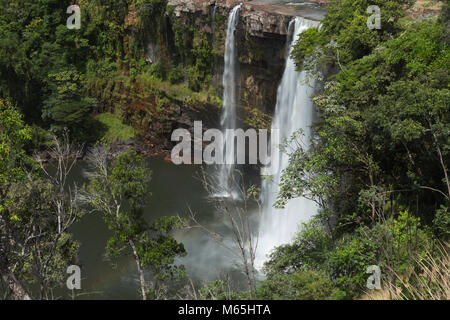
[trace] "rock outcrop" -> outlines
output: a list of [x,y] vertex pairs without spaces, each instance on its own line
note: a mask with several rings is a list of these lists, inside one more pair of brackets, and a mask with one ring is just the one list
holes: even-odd
[[230,0],[169,0],[168,5],[171,9],[173,15],[188,28],[193,25],[197,29],[213,36],[216,57],[214,82],[220,90],[223,67],[223,50],[225,37],[227,17],[232,8],[241,3],[240,17],[236,37],[238,43],[239,75],[238,85],[239,91],[239,102],[242,118],[246,117],[245,111],[256,108],[265,113],[271,114],[275,105],[278,84],[282,76],[285,62],[285,47],[289,23],[296,15],[313,20],[321,20],[325,12],[317,3],[307,2],[298,2],[292,5],[293,1],[281,0],[266,0],[252,1]]
[[186,14],[210,15],[214,7],[216,14],[227,15],[232,8],[242,2],[242,7],[240,13],[240,19],[245,31],[254,36],[264,37],[268,35],[274,34],[283,36],[287,34],[289,21],[295,16],[300,16],[314,20],[321,20],[325,12],[319,8],[319,4],[323,4],[327,1],[318,0],[307,2],[301,2],[294,4],[285,4],[280,1],[263,1],[221,0],[169,0],[168,5],[174,7],[174,12],[177,17],[181,17]]

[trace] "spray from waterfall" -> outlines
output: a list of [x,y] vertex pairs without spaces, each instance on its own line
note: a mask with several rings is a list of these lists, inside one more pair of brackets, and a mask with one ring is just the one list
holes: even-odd
[[[306,83],[306,73],[296,71],[296,66],[290,55],[294,44],[299,35],[308,28],[318,26],[318,22],[311,21],[298,17],[290,21],[287,39],[286,62],[285,70],[277,92],[277,100],[271,130],[278,129],[281,142],[285,138],[290,138],[297,130],[302,129],[304,134],[304,142],[308,141],[311,134],[310,126],[315,118],[315,110],[310,97],[313,92],[314,83]],[[272,206],[276,201],[283,170],[288,166],[289,158],[287,154],[279,152],[278,157],[272,158],[271,173],[273,179],[263,179],[261,189],[261,196],[263,204],[263,211],[259,228],[259,242],[257,252],[256,265],[259,269],[266,259],[271,250],[278,246],[290,242],[298,229],[299,223],[309,219],[317,210],[315,203],[304,198],[298,198],[290,200],[284,209],[276,209]],[[272,154],[278,154],[273,152],[277,146],[278,141],[272,141],[271,146]]]
[[222,144],[222,152],[226,164],[220,165],[218,175],[218,181],[219,185],[218,189],[220,193],[219,196],[231,196],[234,190],[232,179],[230,179],[231,174],[234,169],[234,161],[235,153],[233,141],[233,135],[226,135],[226,129],[236,129],[236,75],[237,55],[236,48],[235,33],[239,17],[240,4],[234,7],[229,14],[226,38],[224,60],[223,86],[224,90],[221,123],[222,130],[224,134],[224,140]]

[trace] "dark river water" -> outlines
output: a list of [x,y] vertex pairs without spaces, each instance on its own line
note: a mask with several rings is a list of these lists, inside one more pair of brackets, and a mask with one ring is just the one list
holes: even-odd
[[[75,237],[81,244],[79,256],[82,272],[82,289],[77,291],[78,299],[140,299],[138,276],[135,263],[131,256],[124,257],[116,261],[114,266],[104,258],[105,244],[111,234],[99,214],[87,214],[71,230]],[[153,158],[148,160],[153,173],[151,183],[152,198],[145,210],[145,217],[150,221],[156,217],[168,215],[179,215],[187,218],[189,207],[195,212],[199,221],[209,228],[231,237],[230,231],[226,222],[215,212],[210,203],[201,183],[197,178],[200,167],[192,165],[184,165],[178,166],[164,161],[160,158]],[[197,228],[176,231],[175,238],[183,243],[187,252],[187,256],[176,261],[186,266],[187,274],[185,281],[190,279],[198,287],[216,279],[230,278],[234,289],[239,290],[245,288],[244,276],[235,265],[236,259],[224,248],[213,240],[201,230]],[[86,164],[80,161],[72,172],[72,180],[79,185],[86,181]],[[256,174],[247,178],[256,182],[258,178]],[[65,299],[70,292],[66,289],[61,294]]]

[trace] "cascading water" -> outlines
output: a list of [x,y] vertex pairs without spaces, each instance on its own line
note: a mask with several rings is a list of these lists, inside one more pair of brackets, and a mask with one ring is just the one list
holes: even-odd
[[239,17],[240,4],[234,7],[230,13],[228,19],[225,48],[225,60],[223,78],[223,85],[224,89],[223,102],[221,121],[222,132],[224,133],[224,140],[222,146],[222,155],[224,155],[225,163],[227,164],[220,165],[218,175],[218,181],[219,185],[218,190],[221,196],[232,196],[233,184],[230,178],[231,173],[235,166],[233,166],[235,154],[233,146],[232,136],[226,134],[227,129],[236,129],[236,68],[237,60],[235,36],[235,32]]
[[[277,99],[274,116],[272,122],[272,130],[278,130],[281,142],[285,138],[290,138],[297,130],[302,129],[304,134],[304,142],[308,141],[311,133],[310,126],[314,120],[315,114],[313,103],[310,97],[313,92],[314,83],[306,84],[306,73],[296,71],[296,66],[290,55],[293,46],[299,34],[311,27],[316,27],[319,23],[298,17],[290,22],[287,41],[288,45],[286,53],[286,67],[277,94]],[[298,198],[290,200],[284,209],[276,209],[272,206],[276,201],[282,173],[288,164],[289,158],[287,154],[279,152],[277,157],[272,156],[272,161],[270,171],[273,179],[262,179],[261,194],[263,205],[263,211],[259,228],[259,242],[257,250],[256,266],[260,268],[272,249],[276,247],[291,241],[297,230],[300,222],[305,221],[317,212],[315,203],[304,198]],[[274,151],[278,146],[279,141],[271,141],[272,155],[277,155]]]
[[[214,4],[211,14],[211,20],[212,40],[212,44],[214,48],[216,45],[216,18],[217,6]],[[216,85],[216,80],[215,82],[216,76],[217,56],[218,55],[214,55],[213,74],[213,85]]]

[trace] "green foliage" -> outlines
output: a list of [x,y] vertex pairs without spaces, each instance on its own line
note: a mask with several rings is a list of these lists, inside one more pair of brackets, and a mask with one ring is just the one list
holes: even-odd
[[435,233],[439,238],[445,240],[443,241],[448,241],[450,237],[450,213],[448,207],[442,206],[437,210],[435,217],[433,221],[433,225]]
[[133,128],[129,126],[123,124],[121,120],[116,116],[110,113],[103,113],[95,118],[107,128],[105,133],[101,140],[108,143],[121,142],[129,140],[135,136],[135,132]]
[[[340,208],[341,221],[354,214],[365,221],[374,220],[375,208],[372,203],[376,194],[382,195],[386,190],[416,190],[417,193],[406,192],[401,194],[403,203],[409,203],[419,196],[419,215],[429,223],[433,218],[429,216],[435,205],[440,206],[448,202],[448,183],[444,171],[448,174],[448,142],[450,138],[448,128],[450,120],[449,105],[448,73],[444,65],[448,65],[449,49],[443,40],[446,30],[438,21],[427,21],[411,25],[400,37],[383,42],[382,47],[361,58],[348,64],[344,71],[337,73],[335,80],[326,82],[323,92],[313,98],[322,117],[315,127],[319,140],[314,140],[311,146],[296,146],[299,137],[294,137],[285,144],[291,158],[291,164],[284,172],[278,204],[282,206],[288,199],[300,195],[316,200],[326,212],[332,212],[334,208]],[[364,197],[366,205],[358,205]],[[429,195],[433,195],[433,205],[430,201]]]
[[169,79],[170,83],[175,84],[177,84],[183,81],[184,79],[184,72],[182,66],[183,65],[179,65],[169,72]]
[[244,119],[245,124],[247,124],[249,128],[261,129],[265,129],[269,130],[270,129],[272,117],[268,114],[265,113],[258,108],[246,107],[248,108],[245,108],[246,115]]
[[[103,136],[105,127],[92,119],[93,114],[104,112],[122,113],[126,105],[142,103],[136,95],[127,96],[123,89],[129,87],[140,77],[147,73],[157,80],[167,80],[172,84],[181,85],[186,75],[189,94],[193,90],[204,95],[208,89],[213,67],[211,36],[194,27],[192,20],[187,28],[179,18],[174,17],[165,0],[125,0],[121,1],[99,0],[94,1],[82,0],[78,2],[82,9],[82,25],[80,30],[69,30],[66,26],[67,15],[65,10],[70,3],[54,1],[38,2],[30,0],[15,1],[1,0],[0,5],[0,34],[3,40],[0,46],[0,97],[8,99],[22,111],[27,122],[58,134],[68,127],[72,138],[85,142],[95,142]],[[151,64],[145,59],[149,44],[154,45],[158,59]],[[30,147],[42,148],[42,133],[38,139],[33,139],[38,145]],[[115,78],[128,78],[124,82]],[[153,103],[149,98],[147,104]],[[169,13],[170,21],[166,20]]]
[[[78,220],[82,214],[69,194],[65,191],[65,175],[61,170],[55,176],[47,175],[48,172],[39,167],[37,163],[27,156],[24,149],[25,144],[31,140],[32,130],[24,124],[20,113],[7,102],[0,100],[0,235],[0,266],[3,277],[10,272],[16,279],[10,279],[8,285],[23,286],[30,296],[33,292],[28,287],[38,284],[38,298],[49,298],[52,290],[61,284],[66,277],[66,269],[68,265],[75,263],[79,245],[66,230],[70,224]],[[67,165],[67,159],[59,158],[60,168]]]
[[246,39],[245,43],[248,48],[248,56],[251,62],[256,64],[262,62],[263,60],[263,53],[264,55],[263,49],[259,46],[258,42],[251,37],[247,32],[246,34]]
[[189,89],[196,92],[200,91],[202,83],[200,73],[196,66],[189,66],[187,70],[187,75],[188,85]]
[[[316,201],[321,208],[318,217],[304,226],[293,243],[276,249],[265,266],[268,277],[257,290],[260,298],[323,299],[353,298],[359,295],[366,279],[365,268],[372,263],[402,273],[418,267],[410,252],[420,257],[433,242],[428,225],[439,239],[447,240],[449,235],[449,104],[449,4],[445,2],[439,20],[400,25],[408,0],[332,0],[321,28],[303,31],[292,53],[300,70],[332,69],[338,71],[325,83],[324,90],[314,98],[320,114],[319,122],[314,126],[318,138],[309,145],[298,145],[301,131],[284,144],[291,163],[283,174],[277,206],[282,207],[293,197],[302,196]],[[49,129],[60,134],[68,127],[74,139],[91,142],[103,137],[108,142],[129,139],[135,132],[108,112],[92,120],[93,111],[128,112],[140,121],[159,116],[169,118],[172,99],[186,102],[187,107],[209,100],[214,57],[223,54],[225,17],[217,15],[214,26],[216,39],[196,28],[194,15],[185,21],[175,17],[166,0],[78,0],[83,9],[82,30],[68,30],[65,26],[67,1],[0,0],[0,197],[1,231],[7,230],[11,238],[1,238],[0,261],[2,269],[7,257],[21,279],[32,283],[38,280],[36,261],[50,257],[45,283],[51,287],[63,278],[65,264],[74,260],[78,245],[66,232],[56,239],[57,250],[53,256],[51,243],[55,238],[55,222],[52,218],[55,189],[45,181],[20,185],[36,165],[25,153],[28,148],[44,149],[50,145]],[[172,231],[184,225],[184,221],[176,217],[164,217],[148,223],[143,212],[149,198],[148,184],[151,173],[142,158],[131,150],[113,161],[96,167],[96,175],[89,183],[90,203],[102,214],[113,234],[106,246],[107,255],[113,259],[123,253],[131,253],[142,268],[151,269],[156,279],[183,276],[184,269],[173,264],[176,258],[185,254],[184,247],[173,238]],[[205,298],[237,298],[220,282],[213,282],[201,292]],[[381,30],[368,30],[366,7],[377,4],[382,10]],[[161,58],[150,66],[144,58],[147,43],[156,44]],[[265,127],[269,119],[249,108],[247,122],[256,127]],[[248,58],[256,62],[261,61],[262,53],[257,43],[248,37]],[[37,227],[46,236],[36,237],[36,247],[21,246]],[[395,193],[396,208],[385,199]],[[135,115],[129,110],[137,105],[139,110]],[[12,252],[24,252],[19,260]],[[221,104],[214,93],[215,104]]]
[[325,228],[321,221],[318,217],[314,217],[307,223],[303,223],[293,243],[285,245],[279,247],[271,253],[270,258],[264,265],[264,271],[269,278],[274,275],[279,274],[286,274],[300,270],[320,270],[326,261],[328,252],[332,249],[332,239],[330,234]]
[[[289,284],[293,274],[307,276],[309,272],[315,272],[318,278],[312,277],[311,282],[312,286],[324,287],[327,293],[322,299],[351,299],[356,298],[364,292],[368,275],[365,270],[371,265],[378,265],[382,270],[384,284],[391,279],[393,272],[404,273],[415,267],[415,260],[417,256],[421,257],[428,252],[432,243],[431,233],[427,228],[422,226],[419,219],[409,214],[407,210],[400,210],[396,218],[379,223],[372,227],[360,226],[353,232],[340,235],[334,230],[326,230],[318,215],[307,224],[303,224],[293,243],[276,248],[264,266],[264,270],[267,276],[266,282],[262,282],[258,288],[264,299],[275,298],[290,298],[283,295],[294,290],[288,287],[297,285]],[[313,299],[306,296],[299,296],[299,299]],[[272,297],[269,292],[277,292]]]
[[186,78],[189,88],[194,91],[197,92],[204,88],[208,88],[212,77],[213,67],[213,56],[214,50],[212,42],[212,37],[195,26],[194,18],[190,19],[185,23],[176,17],[174,16],[172,7],[167,7],[174,35],[174,44],[179,60],[178,61],[174,61],[177,66],[180,61],[186,71]]
[[[73,138],[86,141],[95,141],[98,137],[95,131],[96,123],[90,119],[91,113],[98,102],[86,96],[85,74],[98,72],[98,77],[114,75],[123,67],[133,69],[142,68],[142,55],[135,59],[133,53],[137,52],[132,34],[128,34],[124,27],[125,20],[129,12],[129,6],[136,1],[79,1],[82,11],[82,28],[78,30],[69,30],[66,26],[67,15],[65,11],[70,3],[66,1],[50,1],[38,2],[30,0],[16,1],[1,0],[0,5],[0,34],[4,40],[0,45],[1,56],[0,61],[0,97],[7,98],[22,111],[28,123],[59,132],[66,127],[70,129]],[[106,69],[107,75],[100,74]]]
[[332,282],[325,276],[315,271],[295,271],[295,272],[287,274],[273,276],[268,279],[261,282],[257,289],[257,295],[258,299],[269,300],[339,300],[344,298],[344,293],[339,289],[334,287]]
[[211,40],[207,37],[205,33],[202,33],[198,30],[194,37],[193,46],[191,52],[195,60],[194,64],[199,72],[200,72],[203,80],[208,80],[208,76],[211,74],[213,65],[212,66],[213,61],[212,56],[212,48],[210,42]]
[[315,55],[317,48],[323,41],[323,36],[317,28],[309,28],[300,34],[297,44],[294,47],[292,51],[292,56],[295,57],[297,63],[300,67],[304,63],[306,59],[309,59]]
[[346,298],[355,298],[360,294],[365,285],[368,276],[366,272],[367,267],[371,265],[378,265],[378,252],[380,243],[366,238],[357,234],[353,236],[345,237],[338,242],[335,249],[330,252],[326,266],[327,272],[336,285],[338,287],[346,293]]
[[[43,298],[50,299],[51,290],[64,284],[67,278],[67,266],[78,263],[77,257],[80,245],[68,231],[58,234],[57,217],[55,210],[54,195],[58,193],[57,187],[45,180],[37,180],[29,184],[16,187],[12,196],[13,204],[10,209],[16,213],[14,230],[16,234],[17,248],[22,248],[24,254],[20,257],[14,257],[11,262],[18,264],[15,273],[29,285],[43,285]],[[27,246],[26,237],[33,236],[35,240],[32,246]],[[69,201],[63,201],[60,205],[67,207]],[[46,266],[44,271],[44,263]]]
[[[321,118],[314,127],[319,138],[303,146],[300,131],[284,143],[284,151],[290,155],[290,163],[283,174],[277,206],[284,206],[289,199],[299,195],[316,201],[321,207],[320,215],[322,223],[327,225],[332,217],[333,227],[329,229],[331,244],[323,250],[315,251],[321,242],[312,238],[313,255],[304,253],[299,245],[302,239],[308,239],[301,231],[295,243],[276,249],[266,267],[273,275],[294,270],[319,270],[328,276],[334,285],[345,293],[345,298],[354,298],[361,294],[367,278],[366,269],[371,264],[380,265],[385,275],[404,274],[417,267],[416,256],[422,257],[435,241],[425,223],[433,224],[434,232],[442,239],[446,239],[448,192],[448,145],[450,112],[448,72],[446,67],[449,63],[448,31],[441,20],[410,24],[400,35],[395,27],[387,32],[363,29],[364,20],[357,11],[367,7],[357,0],[353,9],[347,6],[350,2],[343,1],[339,12],[332,4],[320,30],[311,29],[302,34],[293,54],[299,66],[311,70],[319,63],[337,64],[340,70],[331,81],[327,81],[322,92],[314,97]],[[397,198],[388,204],[388,197],[392,192]],[[440,208],[434,217],[435,207]]]
[[162,64],[158,62],[154,62],[149,69],[149,74],[159,79],[164,79],[165,77],[165,73]]
[[98,157],[91,162],[97,175],[90,180],[90,184],[86,187],[89,203],[101,213],[106,223],[113,234],[106,244],[106,255],[111,258],[116,258],[123,254],[130,253],[136,261],[139,270],[149,268],[153,273],[154,279],[164,280],[168,277],[183,277],[185,268],[174,264],[174,259],[185,254],[184,246],[176,241],[171,234],[173,230],[184,226],[184,221],[177,217],[162,217],[157,219],[150,224],[144,219],[144,209],[150,197],[149,184],[152,172],[147,166],[144,158],[136,154],[135,150],[131,149],[117,157],[109,166],[106,162],[106,158]]
[[[27,168],[30,161],[24,150],[24,145],[31,139],[31,131],[29,127],[25,125],[22,119],[22,115],[8,102],[0,99],[0,213],[1,215],[8,205],[5,202],[6,195],[12,184],[24,181],[26,174],[24,169]],[[11,212],[10,214],[15,214]]]
[[[292,54],[299,68],[305,68],[313,70],[317,64],[327,63],[332,65],[339,64],[345,65],[368,54],[381,43],[398,34],[401,30],[399,19],[404,16],[404,10],[402,6],[409,3],[409,0],[377,0],[373,1],[361,0],[333,0],[329,3],[326,16],[322,21],[320,30],[310,30],[300,35],[299,40]],[[367,27],[366,23],[369,16],[366,12],[369,5],[378,5],[383,13],[390,13],[381,15],[381,29],[376,29],[372,30]],[[309,64],[313,59],[315,63]]]
[[48,87],[51,92],[48,98],[44,101],[43,116],[44,119],[50,119],[52,122],[52,129],[57,132],[61,132],[64,128],[68,128],[76,136],[80,137],[79,133],[80,128],[83,128],[81,132],[86,132],[91,124],[90,115],[96,102],[95,99],[84,97],[81,91],[83,78],[76,70],[66,70],[57,73],[49,74],[50,81]]
[[30,143],[33,149],[41,151],[42,150],[44,150],[50,148],[53,142],[52,137],[53,139],[52,133],[37,125],[32,125],[31,128],[31,139]]

